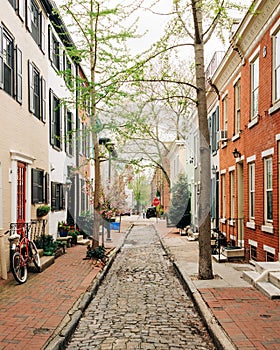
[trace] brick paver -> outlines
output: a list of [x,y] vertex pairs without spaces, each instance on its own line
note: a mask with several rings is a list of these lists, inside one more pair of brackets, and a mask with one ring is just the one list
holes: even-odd
[[[67,249],[67,253],[55,260],[55,263],[39,274],[35,273],[29,273],[27,282],[21,285],[17,284],[10,272],[7,280],[0,280],[0,349],[11,350],[38,350],[42,348],[50,338],[65,316],[77,300],[89,287],[92,283],[94,279],[100,272],[101,268],[95,265],[92,260],[83,260],[86,256],[86,246],[78,245]],[[122,232],[112,231],[111,234],[112,242],[104,245],[109,249],[115,247],[123,236],[129,225],[124,222],[122,226]]]

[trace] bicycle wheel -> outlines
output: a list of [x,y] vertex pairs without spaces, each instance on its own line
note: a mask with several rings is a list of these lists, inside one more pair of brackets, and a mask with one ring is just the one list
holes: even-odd
[[41,270],[40,258],[39,253],[35,244],[33,241],[29,241],[29,255],[31,259],[34,264],[35,268],[37,272],[40,272]]
[[27,279],[27,266],[24,262],[22,257],[19,252],[15,252],[12,257],[12,265],[11,267],[13,275],[16,281],[20,284],[25,283]]

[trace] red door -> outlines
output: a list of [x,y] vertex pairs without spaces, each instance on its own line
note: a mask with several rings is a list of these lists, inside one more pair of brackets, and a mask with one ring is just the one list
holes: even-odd
[[18,228],[23,226],[26,220],[26,164],[19,162],[18,161],[17,174],[17,220]]

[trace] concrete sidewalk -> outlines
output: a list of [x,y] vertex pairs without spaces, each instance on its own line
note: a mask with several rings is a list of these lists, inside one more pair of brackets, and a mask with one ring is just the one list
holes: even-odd
[[254,288],[242,278],[242,272],[254,268],[249,264],[241,263],[218,263],[213,260],[213,268],[215,279],[211,280],[197,280],[198,264],[198,242],[194,241],[188,241],[187,237],[178,235],[177,229],[166,227],[166,223],[162,220],[158,220],[155,226],[161,238],[163,245],[172,257],[175,266],[184,283],[192,296],[211,333],[221,347],[226,350],[233,349],[280,349],[280,300],[271,300]]

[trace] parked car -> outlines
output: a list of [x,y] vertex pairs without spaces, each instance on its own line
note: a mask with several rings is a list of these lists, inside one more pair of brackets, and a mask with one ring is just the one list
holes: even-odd
[[156,217],[157,215],[156,211],[156,207],[151,207],[147,208],[146,214],[146,218],[148,219],[152,217]]

